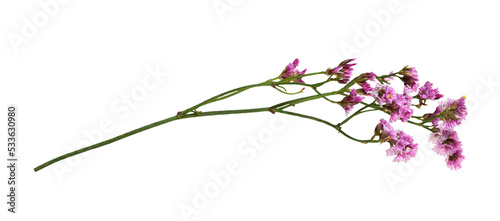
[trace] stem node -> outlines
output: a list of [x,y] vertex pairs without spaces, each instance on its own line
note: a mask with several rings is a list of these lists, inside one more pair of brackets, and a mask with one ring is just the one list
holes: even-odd
[[269,110],[272,114],[275,114],[276,113],[275,108],[277,107],[272,106],[274,107],[270,107]]
[[176,118],[182,118],[183,116],[183,111],[178,111],[176,116],[178,117]]

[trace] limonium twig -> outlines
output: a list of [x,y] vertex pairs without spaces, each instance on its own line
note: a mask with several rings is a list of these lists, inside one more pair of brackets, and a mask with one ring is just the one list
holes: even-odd
[[[414,142],[413,137],[400,130],[394,129],[391,123],[398,121],[406,122],[430,131],[430,141],[435,144],[433,149],[437,154],[445,156],[445,160],[448,167],[455,170],[460,169],[464,159],[462,145],[454,128],[462,123],[467,115],[467,109],[465,105],[465,96],[455,100],[449,99],[439,102],[434,112],[419,116],[415,115],[413,107],[420,108],[428,105],[427,101],[436,101],[444,96],[428,81],[420,87],[417,71],[414,67],[406,66],[399,71],[383,75],[377,75],[372,72],[363,73],[352,79],[353,66],[357,64],[352,62],[356,59],[348,59],[343,61],[334,68],[329,68],[322,72],[306,73],[308,69],[298,70],[299,60],[295,59],[276,77],[263,82],[236,88],[222,93],[184,110],[180,111],[174,116],[146,125],[110,139],[73,151],[46,162],[33,169],[38,171],[54,163],[90,150],[95,149],[157,126],[178,120],[208,116],[265,112],[269,112],[273,114],[284,114],[316,121],[328,125],[349,139],[363,143],[388,143],[389,147],[386,151],[387,156],[394,156],[393,162],[406,162],[416,155],[418,148],[418,144]],[[290,95],[300,94],[307,88],[311,89],[317,94],[284,101],[271,106],[246,109],[211,111],[204,112],[199,110],[203,106],[226,99],[253,88],[259,87],[272,87],[282,93]],[[317,117],[287,110],[291,107],[317,99],[322,99],[334,105],[338,105],[345,110],[347,117],[336,124]],[[374,134],[369,138],[356,138],[344,131],[341,127],[355,117],[371,111],[380,111],[389,115],[389,119],[380,119],[378,124],[374,125]],[[337,91],[320,92],[319,87],[332,82],[344,85]],[[305,83],[304,78],[318,75],[326,76],[325,80],[314,83]],[[391,85],[395,78],[399,79],[404,86],[403,93],[398,93]],[[290,85],[303,86],[301,90],[290,92],[285,88]],[[351,113],[355,106],[363,106],[353,113]],[[363,102],[369,98],[372,102]]]

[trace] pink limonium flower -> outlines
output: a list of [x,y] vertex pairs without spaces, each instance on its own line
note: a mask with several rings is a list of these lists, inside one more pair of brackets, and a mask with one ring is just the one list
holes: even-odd
[[374,134],[374,137],[377,136],[379,137],[380,143],[387,142],[388,142],[391,140],[395,140],[397,135],[396,136],[396,132],[390,124],[389,122],[388,122],[384,119],[380,119],[380,123],[376,126]]
[[462,154],[462,149],[458,150],[454,153],[453,154],[448,156],[446,160],[447,164],[447,167],[453,170],[457,170],[461,168],[461,165],[463,161],[465,158]]
[[375,81],[376,77],[376,75],[372,72],[367,72],[369,73],[364,73],[358,76],[356,83],[361,86],[361,89],[357,89],[358,93],[365,95],[368,95],[373,89],[369,83],[366,81]]
[[394,94],[395,98],[391,103],[384,105],[385,108],[390,111],[390,122],[394,122],[400,119],[401,119],[402,122],[406,122],[412,116],[413,112],[414,111],[410,108],[410,104],[404,95],[398,94]]
[[425,86],[420,87],[418,91],[418,98],[426,100],[424,99],[436,100],[442,98],[443,96],[444,95],[440,94],[438,88],[432,88],[433,84],[431,82],[427,81],[424,85]]
[[406,87],[405,86],[403,95],[401,95],[400,102],[396,119],[394,120],[401,119],[402,122],[406,122],[410,119],[413,114],[413,109],[411,108],[413,97],[409,94],[413,91],[410,88]]
[[462,154],[463,150],[462,148],[462,144],[458,137],[457,133],[452,129],[443,129],[435,128],[440,130],[431,134],[429,140],[436,145],[434,147],[432,150],[436,152],[437,154],[446,156],[445,160],[446,160],[448,167],[453,170],[461,169],[461,164],[465,158]]
[[403,161],[406,162],[413,157],[415,157],[418,150],[418,144],[414,142],[413,138],[409,135],[400,130],[395,131],[390,124],[385,119],[381,119],[379,124],[376,125],[374,138],[375,136],[379,137],[381,143],[383,142],[387,142],[391,145],[386,151],[387,156],[396,156],[393,160],[395,162],[399,162]]
[[407,66],[403,68],[399,73],[403,75],[401,79],[404,83],[405,86],[409,87],[412,91],[416,91],[417,90],[419,85],[418,82],[418,73],[414,67],[407,67]]
[[396,94],[395,90],[393,88],[386,84],[380,84],[378,82],[371,92],[371,95],[380,106],[381,106],[387,103],[390,103],[395,99],[394,94]]
[[363,97],[358,95],[358,94],[355,89],[352,89],[349,95],[343,98],[338,104],[343,107],[346,112],[346,114],[347,116],[352,109],[353,109],[354,105],[358,104],[359,103],[365,98]]
[[361,85],[363,83],[367,82],[368,80],[373,81],[375,81],[376,77],[376,74],[372,72],[366,72],[368,73],[364,73],[360,75],[359,76],[356,83],[357,83]]
[[360,86],[363,88],[357,89],[357,91],[358,93],[364,95],[369,95],[373,90],[373,89],[369,83],[365,82],[366,83],[360,83]]
[[439,117],[435,117],[437,116],[441,113],[441,109],[438,105],[435,110],[434,113],[430,114],[424,114],[423,117],[423,121],[426,121],[431,120],[432,123],[435,128],[438,124],[440,120]]
[[441,113],[439,115],[440,120],[443,121],[442,126],[443,127],[449,129],[453,128],[456,126],[461,124],[461,121],[465,119],[467,115],[467,109],[465,105],[465,96],[464,96],[457,100],[449,99],[445,101],[441,101],[439,104],[439,108],[441,109]]
[[332,69],[327,69],[326,74],[329,75],[335,75],[337,78],[338,82],[344,84],[348,83],[352,74],[353,68],[351,67],[357,64],[355,63],[349,63],[355,60],[355,58],[353,59],[347,59],[343,61],[336,67]]
[[378,104],[386,110],[390,112],[391,117],[390,118],[390,122],[397,121],[399,118],[402,122],[406,122],[411,117],[413,113],[413,109],[411,107],[411,103],[412,99],[413,99],[409,93],[411,90],[405,86],[404,94],[399,94],[394,91],[394,89],[386,84],[382,85],[383,84],[377,84],[373,90],[371,94]]
[[[304,75],[307,69],[305,69],[301,71],[298,70],[297,67],[298,66],[300,61],[299,60],[297,57],[293,62],[288,64],[284,70],[282,72],[280,76],[281,79],[286,79],[292,77],[296,77]],[[304,81],[299,77],[299,78],[292,79],[289,81],[293,82],[304,83]]]
[[409,135],[400,130],[396,131],[397,136],[395,140],[393,140],[389,141],[391,145],[389,149],[386,150],[387,156],[394,156],[396,157],[392,160],[395,162],[399,162],[403,161],[406,162],[413,157],[415,157],[418,150],[418,144],[414,142],[412,136]]
[[460,149],[462,149],[462,144],[458,137],[457,132],[451,129],[443,129],[445,130],[441,130],[438,132],[432,133],[430,138],[431,142],[435,143],[436,144],[434,148],[432,150],[436,152],[437,154],[442,155],[451,155],[455,152]]

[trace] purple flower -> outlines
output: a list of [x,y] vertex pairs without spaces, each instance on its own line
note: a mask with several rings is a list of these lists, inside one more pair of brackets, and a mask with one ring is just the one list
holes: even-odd
[[334,75],[336,76],[339,83],[344,83],[342,84],[348,83],[350,78],[352,75],[352,70],[353,70],[352,66],[356,65],[356,63],[349,63],[351,62],[355,60],[356,59],[349,59],[342,61],[338,66],[332,69],[327,69],[326,74],[330,75]]
[[[427,121],[431,119],[433,120],[431,121],[434,127],[435,125],[435,128],[438,124],[440,120],[438,116],[437,118],[436,116],[441,113],[441,109],[438,105],[435,110],[434,113],[430,114],[424,114],[423,117],[423,121]],[[433,118],[435,119],[432,119]]]
[[[295,71],[296,73],[296,65],[295,65],[291,63],[289,63],[283,71],[280,76],[281,79],[284,79],[292,76]],[[294,64],[297,60],[299,59],[295,59]]]
[[392,161],[399,162],[403,161],[406,162],[410,159],[415,156],[418,150],[418,144],[413,142],[413,138],[409,135],[400,130],[395,131],[390,124],[385,119],[380,119],[380,123],[376,125],[374,136],[379,136],[380,142],[389,142],[390,146],[386,151],[387,156],[396,156]]
[[462,149],[458,150],[451,155],[448,156],[446,160],[447,164],[447,167],[453,170],[457,170],[461,168],[461,164],[465,158],[462,154]]
[[375,81],[376,77],[376,75],[372,72],[367,72],[369,73],[364,73],[358,76],[356,83],[362,87],[363,88],[356,90],[361,94],[366,95],[370,94],[371,91],[373,91],[373,89],[371,86],[367,81]]
[[395,92],[393,88],[385,84],[383,85],[377,84],[371,93],[372,96],[381,107],[390,112],[391,115],[390,122],[398,121],[396,120],[400,119],[404,122],[408,121],[408,120],[413,114],[413,110],[411,107],[411,102],[413,98],[408,93],[409,89],[405,88],[405,93],[402,95]]
[[462,144],[458,137],[457,132],[451,129],[443,129],[445,130],[441,130],[438,132],[432,133],[431,136],[430,140],[434,143],[436,144],[434,148],[432,150],[436,152],[437,154],[442,155],[451,155],[458,150],[462,149]]
[[418,73],[414,67],[407,67],[407,66],[403,68],[399,73],[403,75],[403,76],[401,79],[403,82],[405,86],[409,87],[412,91],[416,91],[418,88]]
[[[305,83],[301,78],[295,78],[297,79],[292,79],[292,82]],[[306,69],[302,70],[303,71],[297,73],[295,76],[300,76],[304,75],[307,70],[308,69]]]
[[384,142],[388,142],[391,140],[395,140],[397,135],[396,136],[396,132],[390,124],[384,119],[380,119],[380,123],[376,126],[374,134],[374,137],[377,136],[379,137],[380,143]]
[[352,89],[349,95],[343,98],[338,104],[342,106],[346,112],[346,115],[353,109],[354,105],[355,105],[361,102],[364,98],[364,97],[358,95],[358,94],[355,89]]
[[373,90],[373,89],[369,83],[365,82],[366,83],[360,83],[360,84],[362,88],[358,89],[357,90],[358,93],[364,95],[369,95]]
[[406,66],[401,70],[401,74],[402,73],[405,75],[417,75],[418,72],[415,67],[410,67]]
[[405,133],[402,131],[398,130],[396,133],[396,139],[390,141],[390,148],[386,150],[387,157],[388,156],[394,156],[395,154],[394,162],[399,162],[403,161],[406,162],[410,159],[415,156],[418,150],[418,144],[413,142],[413,138],[409,135]]
[[371,81],[375,81],[376,77],[376,75],[372,72],[367,72],[369,73],[364,73],[360,75],[357,79],[357,83],[360,85],[364,84],[365,82],[369,80]]
[[[300,71],[296,68],[298,67],[300,61],[297,57],[293,62],[288,64],[284,70],[282,72],[280,76],[281,79],[286,79],[292,77],[296,77],[304,75],[307,69],[302,70],[304,71]],[[296,78],[289,81],[293,82],[304,83],[304,81],[300,78]]]
[[[352,59],[347,59],[343,61],[339,64],[339,66],[343,66],[346,65],[351,62],[357,59],[355,58],[350,58]],[[351,66],[355,65],[356,64],[351,64]]]
[[418,91],[418,95],[420,99],[424,99],[436,100],[441,98],[444,96],[441,94],[439,94],[439,92],[438,88],[433,89],[432,86],[434,85],[430,82],[428,81],[423,85],[425,86],[420,87]]
[[396,99],[393,100],[392,103],[384,105],[385,108],[390,111],[391,115],[390,118],[390,122],[394,122],[398,120],[400,118],[402,122],[406,122],[410,119],[413,114],[413,109],[411,109],[411,102],[409,102],[406,96],[398,94],[397,94],[395,95]]
[[411,107],[412,102],[413,98],[410,94],[411,91],[412,90],[407,87],[405,87],[404,90],[404,92],[401,98],[400,99],[398,112],[398,116],[401,120],[402,122],[406,122],[410,119],[413,114],[413,110]]
[[377,83],[377,84],[373,90],[372,89],[371,95],[381,107],[383,104],[390,103],[394,100],[394,96],[392,95],[396,94],[396,93],[393,88],[389,86],[386,84],[381,84]]
[[344,84],[348,83],[350,78],[352,75],[352,71],[353,69],[351,68],[343,72],[343,74],[338,76],[339,78],[338,82]]
[[439,119],[443,121],[442,126],[443,127],[447,129],[450,129],[458,125],[460,125],[462,120],[464,120],[467,115],[467,109],[465,105],[465,96],[464,96],[457,100],[449,99],[448,99],[439,103],[439,107],[441,110],[441,114],[439,115]]
[[462,144],[458,137],[457,133],[452,129],[439,129],[439,131],[435,132],[430,135],[430,141],[436,145],[432,150],[436,152],[437,154],[441,155],[445,155],[446,157],[447,166],[451,169],[457,170],[461,168],[461,164],[465,158],[462,154],[463,150],[462,148]]
[[384,106],[385,109],[389,110],[391,116],[389,120],[390,122],[394,122],[400,118],[401,118],[401,115],[399,114],[403,113],[403,114],[408,111],[405,111],[405,105],[406,99],[404,99],[402,95],[396,94],[394,95],[395,99],[389,103],[385,105]]

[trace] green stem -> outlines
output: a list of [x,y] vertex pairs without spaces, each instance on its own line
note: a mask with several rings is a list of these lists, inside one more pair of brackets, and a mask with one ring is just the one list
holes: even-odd
[[422,120],[422,123],[433,122],[431,121],[437,118],[441,116],[438,114],[437,115],[428,119],[424,120]]
[[138,133],[176,120],[183,119],[198,117],[207,116],[221,115],[234,114],[247,113],[262,112],[269,111],[269,108],[255,108],[253,109],[227,110],[223,111],[218,111],[202,112],[197,114],[191,113],[192,114],[187,114],[181,117],[177,116],[173,116],[144,126],[112,138],[93,145],[83,148],[74,151],[58,157],[44,163],[34,168],[35,172],[40,170],[50,165],[59,161],[93,149],[99,148],[100,147],[117,141]]
[[283,109],[290,106],[308,101],[314,100],[320,98],[324,97],[322,96],[327,96],[339,94],[342,92],[336,91],[332,92],[324,93],[321,95],[313,95],[305,97],[295,99],[279,103],[279,104],[274,105],[272,106],[278,109]]
[[315,117],[308,115],[282,110],[276,110],[276,112],[294,116],[300,117],[316,121],[327,125],[332,127],[348,138],[355,141],[363,143],[377,143],[380,141],[378,140],[360,140],[353,137],[344,132],[341,128],[325,120]]
[[342,123],[337,124],[338,127],[339,125],[339,127],[344,124],[355,116],[359,114],[365,109],[368,107],[369,107],[373,104],[374,104],[375,101],[370,104],[365,104],[365,106],[361,108],[351,115],[341,122]]
[[[280,85],[300,85],[310,87],[316,87],[325,84],[329,80],[314,84],[309,84],[294,82],[272,82],[276,79],[280,79],[279,77],[272,79],[265,82],[244,86],[227,91],[210,98],[198,104],[186,109],[181,112],[182,116],[200,107],[213,102],[222,100],[233,96],[254,87]],[[305,75],[287,78],[287,80],[315,75],[326,73],[324,72],[314,72],[316,73],[303,74]]]
[[[58,157],[44,163],[35,168],[34,170],[38,171],[50,165],[59,161],[76,155],[117,141],[130,136],[157,126],[180,119],[182,119],[202,116],[221,115],[230,114],[247,113],[269,111],[269,108],[263,108],[249,109],[235,110],[217,111],[205,112],[189,113],[202,106],[213,102],[222,100],[254,87],[267,86],[271,86],[274,84],[293,84],[286,82],[283,83],[266,81],[258,84],[253,84],[233,89],[212,97],[179,113],[175,116],[146,125],[118,136],[93,145],[83,148],[74,151]],[[292,104],[293,100],[298,103],[320,98],[316,96],[304,97],[306,98],[291,100],[282,104]],[[312,75],[323,73],[321,72],[309,74]],[[334,92],[329,94],[335,94]],[[305,85],[310,87],[310,85]]]
[[328,96],[342,94],[340,95],[348,96],[341,93],[343,93],[344,92],[355,83],[358,78],[359,77],[356,77],[351,80],[351,82],[347,83],[344,87],[337,91],[330,92],[314,95],[309,96],[296,99],[287,101],[272,106],[279,109],[283,109],[294,105],[297,104],[305,102]]
[[316,93],[326,100],[332,103],[336,103],[335,104],[339,102],[336,102],[326,97],[323,93],[319,92],[316,88],[312,88]]
[[[314,84],[308,84],[296,82],[272,82],[279,77],[261,83],[244,86],[230,90],[215,96],[204,101],[187,109],[186,109],[179,113],[180,115],[184,115],[200,107],[213,102],[222,100],[240,93],[251,88],[256,87],[264,86],[295,85],[299,85],[314,88],[321,86],[329,82],[331,77],[331,75],[327,80]],[[315,75],[326,73],[324,72],[318,72],[306,74],[299,76],[287,78],[287,80]],[[355,83],[357,77],[343,87],[340,91],[342,91],[351,86]],[[322,96],[322,97],[330,95],[332,95],[328,93],[323,94],[318,94]],[[333,92],[333,94],[337,94],[339,92]],[[290,94],[295,94],[294,92]],[[313,98],[316,99],[318,98]]]
[[359,114],[360,114],[373,111],[378,111],[375,109],[368,109],[370,110],[365,110],[360,112]]
[[267,86],[272,86],[273,82],[266,82],[268,81],[260,83],[249,85],[233,89],[220,94],[215,96],[208,99],[181,112],[183,116],[184,115],[204,105],[233,96],[244,91],[254,87]]
[[[286,79],[287,81],[295,79],[300,78],[316,75],[321,74],[325,74],[325,73],[323,70],[322,72],[318,72],[305,74],[303,75],[290,77],[285,79],[283,79],[279,82],[284,82]],[[278,79],[281,77],[277,77],[274,79]]]

